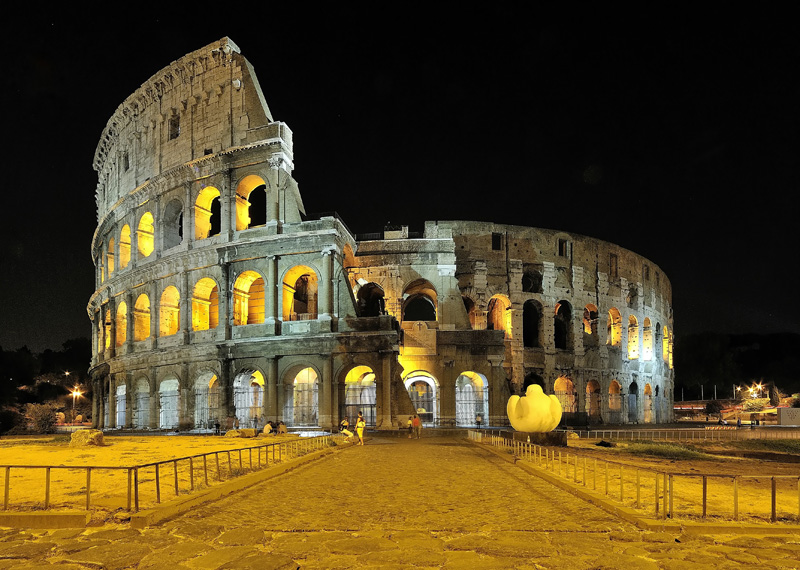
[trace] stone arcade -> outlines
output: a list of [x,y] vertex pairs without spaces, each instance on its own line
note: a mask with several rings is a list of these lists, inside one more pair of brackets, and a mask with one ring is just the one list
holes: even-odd
[[428,221],[421,236],[401,226],[373,236],[354,236],[336,216],[308,219],[293,171],[292,130],[272,117],[253,69],[232,40],[225,38],[180,58],[157,73],[120,105],[106,125],[96,151],[98,225],[92,243],[97,287],[87,307],[93,326],[93,422],[99,428],[180,429],[209,430],[215,426],[261,427],[268,420],[284,420],[287,425],[330,428],[361,410],[376,429],[397,429],[415,411],[431,426],[507,425],[505,407],[509,396],[536,382],[560,399],[568,423],[623,423],[671,421],[673,384],[671,286],[656,264],[613,244],[580,235],[542,229],[463,221]]

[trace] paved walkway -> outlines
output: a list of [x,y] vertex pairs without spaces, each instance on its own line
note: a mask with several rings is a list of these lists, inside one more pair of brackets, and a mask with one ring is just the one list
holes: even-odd
[[800,537],[700,536],[642,531],[530,475],[479,446],[451,438],[371,438],[365,446],[346,449],[277,478],[205,506],[153,528],[141,531],[118,525],[81,530],[27,531],[0,529],[0,568],[39,568],[57,563],[61,569],[105,568],[202,569],[341,568],[444,568],[448,569],[519,568],[585,569],[592,568],[648,569],[729,568],[800,568]]

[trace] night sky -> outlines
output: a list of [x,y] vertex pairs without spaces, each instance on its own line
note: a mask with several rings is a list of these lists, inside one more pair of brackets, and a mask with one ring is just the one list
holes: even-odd
[[421,228],[423,220],[480,220],[564,230],[603,239],[637,252],[659,266],[672,283],[676,334],[800,332],[797,306],[797,186],[800,41],[788,14],[636,14],[524,13],[501,2],[475,11],[455,10],[440,13],[421,7],[316,10],[259,4],[264,12],[235,13],[235,5],[143,16],[144,7],[101,20],[40,10],[23,16],[5,16],[0,28],[6,45],[0,93],[2,116],[3,205],[0,209],[0,347],[7,350],[26,345],[32,350],[59,349],[65,340],[91,334],[85,308],[94,288],[90,246],[96,224],[94,154],[102,130],[118,105],[154,73],[186,54],[228,35],[253,65],[274,118],[287,123],[294,133],[295,175],[308,213],[336,211],[355,233],[380,231],[388,221]]

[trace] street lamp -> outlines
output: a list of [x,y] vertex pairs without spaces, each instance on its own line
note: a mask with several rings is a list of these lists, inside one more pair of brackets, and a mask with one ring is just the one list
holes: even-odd
[[76,416],[75,415],[75,408],[76,400],[81,394],[77,385],[75,385],[72,392],[71,391],[72,399],[72,417],[73,415],[72,423],[74,426]]

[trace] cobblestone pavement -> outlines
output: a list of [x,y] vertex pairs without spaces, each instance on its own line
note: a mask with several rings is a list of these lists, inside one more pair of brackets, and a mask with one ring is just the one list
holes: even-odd
[[441,568],[451,569],[516,568],[588,569],[592,568],[648,569],[800,568],[800,536],[769,536],[693,535],[642,531],[585,502],[530,475],[488,451],[463,440],[430,437],[415,441],[404,438],[371,438],[365,446],[345,450],[141,532],[122,525],[55,531],[25,531],[0,528],[0,568],[41,568],[56,564],[67,570],[90,568],[194,569]]

